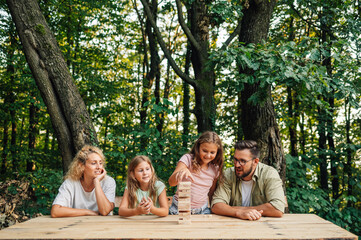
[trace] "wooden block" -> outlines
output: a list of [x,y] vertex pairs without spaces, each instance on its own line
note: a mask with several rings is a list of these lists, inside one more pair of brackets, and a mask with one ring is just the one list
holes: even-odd
[[190,211],[191,209],[191,205],[190,198],[178,198],[178,211]]
[[183,204],[178,203],[178,211],[190,211],[191,209],[191,204],[189,203],[181,203]]
[[191,182],[187,181],[189,182],[179,182],[178,187],[178,189],[191,189]]
[[190,202],[190,198],[178,198],[178,204],[190,204],[191,200]]
[[191,212],[190,211],[184,212],[186,211],[183,211],[179,212],[179,219],[185,220],[183,219],[187,220],[190,220],[191,216]]
[[190,197],[191,195],[191,190],[189,189],[179,189],[178,192],[178,197],[182,198],[185,197]]

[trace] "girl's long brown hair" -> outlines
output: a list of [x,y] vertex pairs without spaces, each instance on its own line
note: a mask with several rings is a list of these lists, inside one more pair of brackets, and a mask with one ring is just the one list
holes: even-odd
[[149,195],[155,205],[157,198],[157,193],[155,187],[155,182],[158,180],[150,159],[146,156],[142,155],[138,155],[133,158],[129,164],[127,174],[127,186],[129,194],[129,207],[131,208],[135,208],[139,203],[136,195],[136,191],[140,188],[140,184],[139,183],[136,179],[134,173],[135,168],[142,162],[147,162],[150,166],[152,172],[152,176],[149,183]]
[[223,172],[224,156],[224,152],[222,142],[220,138],[217,134],[217,133],[211,131],[207,131],[203,133],[202,132],[201,136],[197,139],[192,148],[190,152],[193,156],[191,167],[194,172],[198,172],[202,163],[202,161],[200,157],[200,145],[204,143],[211,143],[216,144],[217,148],[217,152],[216,157],[209,163],[219,167],[218,172],[219,170],[219,180],[222,181],[223,179]]

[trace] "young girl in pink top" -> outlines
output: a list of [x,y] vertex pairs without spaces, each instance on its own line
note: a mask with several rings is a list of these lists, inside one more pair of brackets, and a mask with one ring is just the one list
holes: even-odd
[[[215,132],[207,131],[200,136],[193,146],[190,152],[182,156],[178,163],[176,168],[171,176],[170,175],[169,182],[170,186],[176,186],[181,181],[192,181],[191,190],[191,214],[210,214],[211,212],[208,206],[208,202],[210,202],[214,193],[218,179],[222,179],[223,175],[222,175],[224,159],[222,142],[219,137]],[[169,210],[170,215],[178,214],[178,190],[173,197],[172,205]]]

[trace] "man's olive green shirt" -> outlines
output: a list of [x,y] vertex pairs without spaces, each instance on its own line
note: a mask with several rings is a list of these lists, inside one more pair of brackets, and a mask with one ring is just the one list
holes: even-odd
[[[282,181],[278,173],[274,168],[269,166],[262,163],[258,163],[256,169],[252,178],[253,182],[252,190],[251,195],[251,206],[257,206],[265,203],[269,203],[282,212],[284,212],[285,204],[285,197],[282,185]],[[227,204],[231,206],[242,206],[242,193],[241,195],[242,180],[236,176],[235,172],[234,167],[225,170],[224,175],[224,181],[217,188],[213,196],[212,202],[212,206],[217,203],[223,203]]]

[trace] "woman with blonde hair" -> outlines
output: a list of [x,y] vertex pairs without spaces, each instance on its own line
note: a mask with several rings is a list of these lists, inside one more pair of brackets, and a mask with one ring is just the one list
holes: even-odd
[[112,211],[114,207],[115,191],[116,185],[114,179],[106,174],[105,165],[105,157],[103,154],[102,150],[95,146],[85,145],[76,155],[71,164],[68,172],[65,177],[65,180],[59,188],[59,192],[54,201],[52,206],[51,213],[51,217],[67,217],[91,215],[112,215]]

